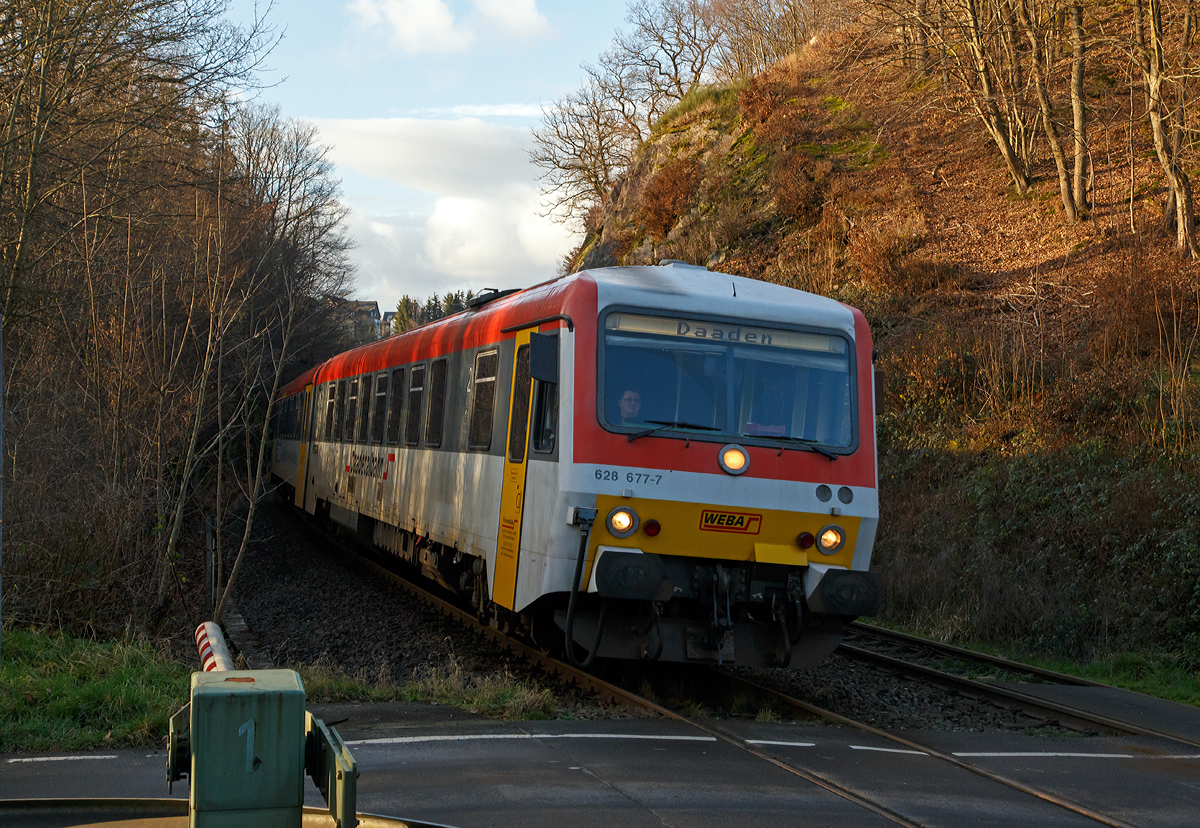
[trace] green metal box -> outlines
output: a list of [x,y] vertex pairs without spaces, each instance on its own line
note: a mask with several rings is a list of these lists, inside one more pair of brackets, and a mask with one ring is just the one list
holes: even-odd
[[303,786],[305,763],[305,694],[299,675],[291,670],[261,670],[192,673],[190,720],[191,756],[191,825],[197,828],[222,828],[254,824],[266,828],[300,828],[302,822]]

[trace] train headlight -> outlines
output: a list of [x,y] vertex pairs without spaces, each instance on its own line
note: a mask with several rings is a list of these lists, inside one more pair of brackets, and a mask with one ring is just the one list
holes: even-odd
[[830,525],[822,529],[818,537],[818,546],[821,552],[828,555],[832,555],[838,551],[844,546],[845,540],[844,532],[841,527],[834,525]]
[[607,518],[607,526],[611,535],[620,538],[630,537],[637,530],[639,523],[638,515],[632,508],[621,506],[610,511]]
[[742,447],[730,444],[722,448],[719,454],[719,464],[724,471],[732,475],[740,475],[748,469],[749,461],[748,453]]

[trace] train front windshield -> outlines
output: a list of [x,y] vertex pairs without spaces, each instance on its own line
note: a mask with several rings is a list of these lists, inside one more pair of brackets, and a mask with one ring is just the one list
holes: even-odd
[[618,430],[641,430],[665,425],[661,436],[700,437],[801,441],[831,448],[849,448],[854,445],[850,342],[843,336],[763,328],[758,326],[612,312],[605,318],[602,412],[608,426]]

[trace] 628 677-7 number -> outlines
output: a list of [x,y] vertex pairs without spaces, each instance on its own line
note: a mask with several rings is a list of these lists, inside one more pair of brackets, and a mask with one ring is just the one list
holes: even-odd
[[595,470],[595,479],[603,481],[619,481],[623,480],[628,483],[645,483],[657,485],[661,482],[663,475],[657,474],[634,472],[627,472],[623,473],[615,469],[598,469]]

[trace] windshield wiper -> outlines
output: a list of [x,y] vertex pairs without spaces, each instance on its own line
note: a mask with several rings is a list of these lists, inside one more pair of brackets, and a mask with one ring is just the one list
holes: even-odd
[[654,423],[657,427],[643,430],[630,434],[627,439],[629,443],[640,437],[647,436],[666,429],[673,428],[681,428],[710,431],[719,431],[720,429],[712,427],[677,421],[664,421],[648,420],[644,422]]
[[[817,453],[827,458],[831,461],[836,461],[839,456],[816,444],[818,441],[805,438],[793,437],[774,437],[769,439],[773,439],[802,444],[804,449]],[[753,436],[751,435],[742,435],[745,436]]]

